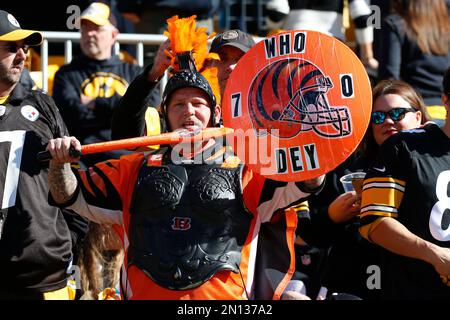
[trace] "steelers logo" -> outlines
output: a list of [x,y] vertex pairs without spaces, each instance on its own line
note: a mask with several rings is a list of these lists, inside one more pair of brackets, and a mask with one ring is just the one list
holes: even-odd
[[20,25],[13,15],[9,14],[7,16],[8,21],[13,25],[18,28],[20,28]]
[[35,121],[39,118],[39,113],[37,109],[30,105],[26,105],[21,108],[21,115],[30,121],[34,122]]
[[87,96],[91,98],[109,98],[115,95],[123,96],[124,95],[129,84],[126,80],[117,75],[110,73],[102,72],[98,72],[93,74],[87,79],[82,83],[81,88],[82,93]]
[[232,30],[225,32],[222,37],[225,40],[230,40],[238,38],[238,33],[236,31]]

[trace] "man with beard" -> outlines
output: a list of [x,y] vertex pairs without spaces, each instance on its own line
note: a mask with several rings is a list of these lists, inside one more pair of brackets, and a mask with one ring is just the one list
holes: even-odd
[[68,288],[68,272],[72,259],[72,243],[80,233],[71,233],[65,218],[71,218],[71,226],[77,227],[80,232],[86,224],[76,216],[48,204],[47,197],[48,193],[47,168],[41,167],[36,158],[37,154],[50,139],[67,134],[67,129],[52,98],[41,92],[26,90],[19,82],[29,46],[38,46],[42,41],[42,34],[36,31],[22,29],[14,16],[0,9],[0,169],[0,194],[2,201],[0,213],[0,299],[33,299],[40,300],[73,298],[74,291]]

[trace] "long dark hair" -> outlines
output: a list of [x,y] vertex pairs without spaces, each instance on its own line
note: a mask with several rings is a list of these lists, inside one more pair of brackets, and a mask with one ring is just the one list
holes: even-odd
[[416,41],[422,52],[426,54],[445,55],[450,51],[450,20],[446,4],[444,0],[394,0],[392,4],[394,11],[398,13],[403,19],[407,25],[406,32],[411,38]]
[[[422,116],[421,121],[422,125],[431,119],[427,113],[426,106],[421,96],[414,88],[404,81],[398,80],[382,80],[373,88],[372,93],[373,98],[372,101],[373,105],[378,97],[389,94],[395,94],[401,96],[406,101],[415,109],[421,112]],[[378,145],[375,141],[372,130],[371,123],[363,139],[358,151],[365,157],[371,158],[375,157],[378,151]]]

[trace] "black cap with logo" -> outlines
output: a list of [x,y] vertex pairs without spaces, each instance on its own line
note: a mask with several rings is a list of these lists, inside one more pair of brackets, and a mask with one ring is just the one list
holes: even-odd
[[32,30],[26,30],[21,28],[20,25],[13,15],[5,11],[0,10],[0,41],[18,41],[23,40],[26,45],[36,46],[41,44],[43,40],[43,36],[40,32]]
[[216,36],[213,41],[211,45],[210,52],[218,53],[221,48],[225,46],[232,46],[237,48],[244,52],[244,53],[248,51],[255,43],[251,35],[242,31],[237,29],[232,29],[234,30],[229,30],[222,33]]

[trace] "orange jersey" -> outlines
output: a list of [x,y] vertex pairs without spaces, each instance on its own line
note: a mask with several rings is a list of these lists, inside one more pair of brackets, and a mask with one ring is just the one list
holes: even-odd
[[[154,154],[146,156],[142,154],[134,154],[98,164],[86,171],[80,170],[76,173],[80,191],[69,207],[89,219],[99,223],[111,223],[122,239],[125,250],[125,256],[121,283],[123,296],[127,299],[251,299],[254,285],[256,251],[259,231],[261,223],[270,221],[273,212],[305,199],[310,194],[301,190],[302,183],[272,181],[244,167],[241,180],[244,205],[246,209],[252,216],[248,232],[241,253],[241,259],[238,273],[226,270],[219,271],[213,275],[211,279],[199,286],[185,290],[172,290],[160,286],[142,271],[134,265],[128,266],[129,231],[130,225],[130,212],[133,194],[140,169],[142,165],[159,166],[163,165],[163,158],[161,154]],[[241,163],[238,158],[231,156],[222,163],[222,167],[236,167]]]

